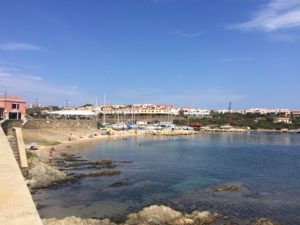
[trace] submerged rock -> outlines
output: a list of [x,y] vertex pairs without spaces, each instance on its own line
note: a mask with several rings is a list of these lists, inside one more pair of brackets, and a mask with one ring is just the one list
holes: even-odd
[[63,219],[44,219],[43,222],[44,225],[115,225],[117,224],[113,223],[108,219],[103,220],[93,219],[84,219],[72,216],[73,217],[67,217]]
[[63,166],[67,168],[70,167],[76,167],[93,166],[100,166],[111,167],[112,165],[112,161],[110,160],[97,160],[93,161],[81,160],[77,160],[73,162],[67,161],[60,161],[61,166]]
[[243,188],[241,186],[237,185],[227,185],[220,187],[216,187],[213,189],[217,192],[233,191],[235,191],[239,192],[243,191]]
[[121,173],[121,171],[119,170],[98,170],[100,171],[96,171],[88,173],[83,173],[76,175],[74,175],[75,178],[90,177],[105,176],[109,176],[120,175]]
[[112,162],[122,163],[129,164],[133,163],[133,161],[131,160],[116,160]]
[[91,161],[90,164],[93,165],[111,165],[112,164],[112,160],[104,159],[103,160],[99,160]]
[[118,181],[114,183],[113,182],[110,186],[109,184],[109,187],[117,187],[128,186],[132,184],[133,183],[127,180],[125,181]]

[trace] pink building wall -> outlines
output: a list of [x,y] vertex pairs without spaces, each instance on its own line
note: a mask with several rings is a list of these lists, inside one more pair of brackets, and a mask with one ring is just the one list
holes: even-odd
[[[4,98],[2,97],[0,97],[0,117],[3,117],[1,119],[8,119],[11,115],[11,117],[18,117],[14,119],[24,119],[26,114],[26,102],[20,98],[18,97],[12,96],[8,96]],[[18,105],[18,109],[14,109],[13,106],[13,104],[17,104]]]

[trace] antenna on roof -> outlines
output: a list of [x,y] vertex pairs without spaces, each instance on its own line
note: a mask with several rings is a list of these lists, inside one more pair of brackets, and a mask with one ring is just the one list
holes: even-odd
[[7,110],[6,106],[7,102],[6,103],[7,99],[7,91],[5,88],[4,97],[4,114],[3,114],[5,119],[6,117],[7,119]]
[[228,112],[231,113],[232,109],[232,105],[231,100],[229,103]]
[[106,98],[106,94],[104,94],[104,107],[102,108],[103,112],[103,124],[106,124],[106,117],[105,112]]
[[67,108],[68,107],[69,107],[70,102],[71,103],[67,98],[65,102]]

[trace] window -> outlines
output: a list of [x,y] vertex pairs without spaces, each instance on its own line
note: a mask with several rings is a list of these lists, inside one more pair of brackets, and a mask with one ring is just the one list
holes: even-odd
[[0,121],[4,116],[4,108],[0,108]]
[[12,109],[19,109],[19,104],[14,104],[16,103],[12,104]]

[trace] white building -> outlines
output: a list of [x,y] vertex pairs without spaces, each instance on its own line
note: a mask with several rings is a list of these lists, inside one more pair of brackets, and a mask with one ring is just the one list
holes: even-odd
[[182,111],[183,111],[183,115],[186,116],[206,116],[210,115],[210,110],[204,109],[187,108],[183,108]]
[[101,113],[104,113],[108,115],[125,115],[129,114],[134,115],[178,115],[179,113],[179,109],[169,105],[164,105],[144,104],[135,104],[133,105],[117,105],[119,106],[111,105],[107,105],[100,107],[102,108]]
[[223,109],[219,110],[213,111],[216,112],[219,114],[232,113],[234,112],[231,110],[226,109]]

